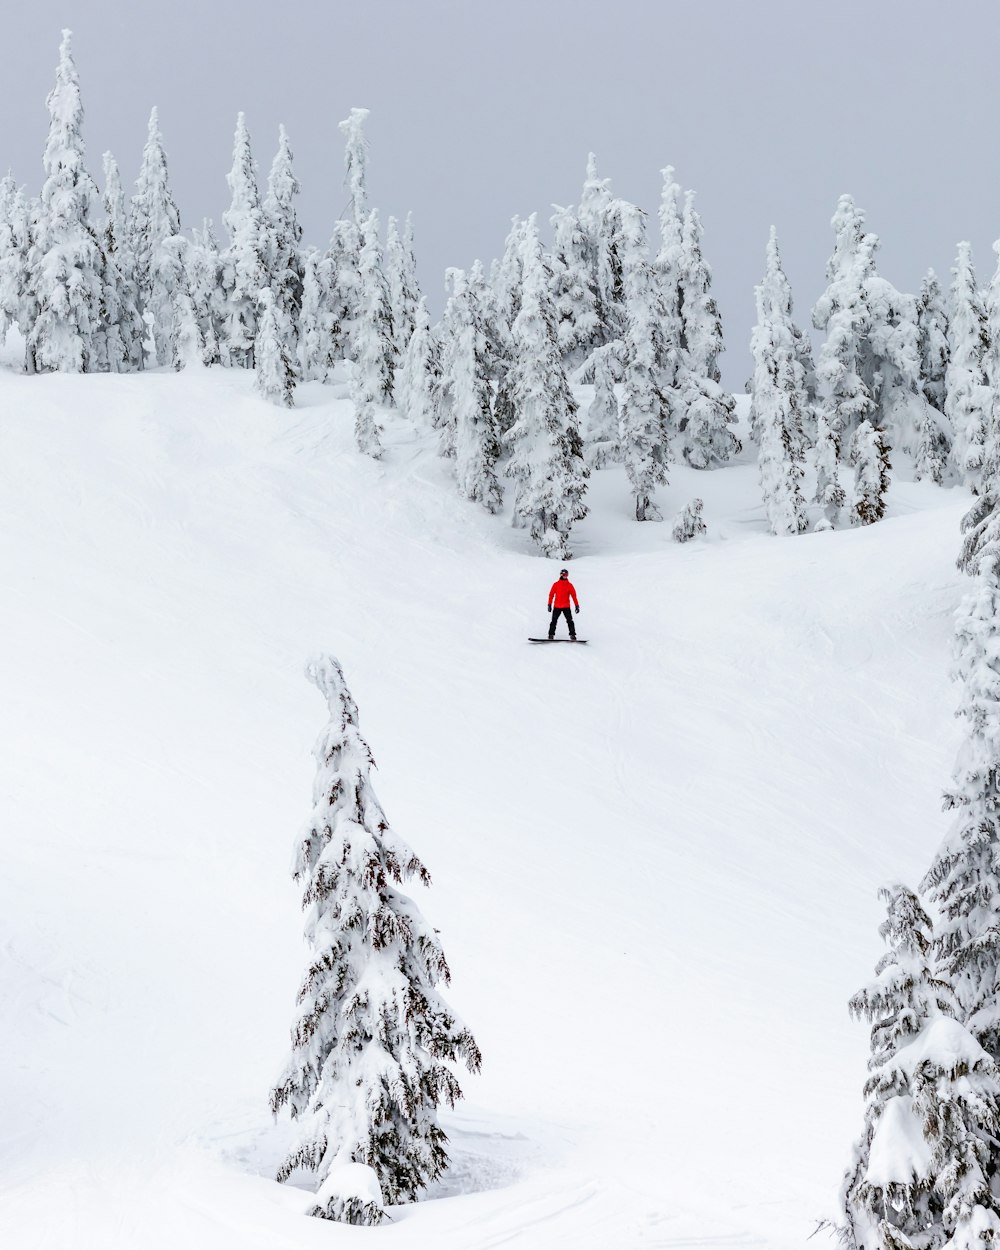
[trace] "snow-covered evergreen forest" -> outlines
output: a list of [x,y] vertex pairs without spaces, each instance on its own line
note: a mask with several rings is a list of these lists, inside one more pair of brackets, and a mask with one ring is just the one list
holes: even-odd
[[[59,48],[40,188],[0,179],[0,529],[11,608],[5,645],[12,832],[0,970],[0,1082],[11,1122],[0,1243],[70,1245],[82,1220],[96,1244],[267,1246],[394,1233],[406,1246],[798,1245],[812,1232],[849,1250],[977,1250],[1000,1236],[1000,269],[984,284],[963,241],[948,281],[929,270],[918,292],[903,293],[878,268],[879,240],[850,194],[831,206],[830,260],[798,311],[775,228],[762,241],[746,395],[727,392],[718,361],[726,347],[697,199],[668,164],[653,209],[626,202],[589,154],[573,203],[515,215],[492,257],[447,269],[438,292],[419,288],[419,224],[370,203],[364,107],[340,121],[347,206],[322,247],[302,238],[292,138],[281,125],[266,179],[246,115],[237,113],[222,225],[184,222],[169,183],[169,115],[153,107],[134,175],[106,151],[98,183],[84,141],[84,91],[67,30]],[[522,652],[560,563],[571,560],[591,646]],[[310,808],[296,751],[319,728]],[[282,888],[301,898],[306,954],[279,903]],[[285,685],[304,663],[326,716]],[[841,983],[867,951],[876,973],[861,990]],[[871,1025],[867,1080],[849,1017]],[[395,771],[372,775],[383,738]]]

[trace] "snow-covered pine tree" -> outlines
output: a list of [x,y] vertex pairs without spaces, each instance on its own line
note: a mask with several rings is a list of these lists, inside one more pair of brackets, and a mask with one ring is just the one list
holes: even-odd
[[681,311],[682,307],[685,257],[684,244],[684,226],[679,204],[680,186],[676,180],[674,166],[667,166],[661,172],[663,183],[658,216],[660,231],[660,245],[653,266],[654,277],[662,317],[667,324],[667,332],[671,338],[679,339],[681,348],[685,342]]
[[836,235],[835,250],[827,266],[828,287],[813,309],[813,323],[816,328],[827,331],[827,338],[821,352],[818,373],[830,392],[822,407],[825,424],[839,448],[860,423],[874,413],[875,405],[869,389],[861,374],[864,369],[863,355],[869,332],[870,312],[867,306],[859,258],[863,234],[863,218],[850,196],[842,196],[832,222]]
[[510,430],[516,418],[511,389],[512,368],[514,355],[513,325],[520,310],[523,281],[523,265],[522,254],[527,223],[514,216],[501,259],[491,267],[487,324],[496,388],[494,411],[498,429],[502,437]]
[[993,1060],[956,1017],[950,987],[935,974],[930,920],[917,896],[903,885],[883,889],[888,917],[879,929],[890,948],[876,966],[876,979],[850,999],[851,1014],[872,1021],[870,1075],[865,1086],[865,1128],[846,1173],[842,1190],[843,1222],[836,1230],[846,1250],[930,1250],[941,1247],[946,1237],[981,1204],[994,1208],[988,1185],[1000,1121],[1000,1074]]
[[554,254],[552,260],[552,297],[557,319],[557,333],[561,352],[567,368],[573,368],[586,358],[598,342],[601,330],[598,314],[598,302],[591,262],[589,242],[572,207],[553,206],[556,212],[550,221],[554,232]]
[[814,465],[816,481],[813,499],[823,510],[823,515],[814,526],[814,530],[829,530],[834,528],[839,518],[841,510],[846,502],[846,493],[839,479],[840,439],[832,428],[826,412],[821,409],[816,416],[816,438],[814,450]]
[[163,287],[169,297],[169,304],[165,306],[171,328],[169,342],[171,357],[169,362],[174,369],[179,370],[187,364],[199,360],[201,355],[197,319],[188,279],[192,242],[179,234],[162,242],[158,264]]
[[15,206],[18,190],[13,174],[9,173],[0,180],[0,346],[5,341],[9,330],[16,322],[18,306],[20,302],[23,266],[15,230]]
[[[437,1121],[437,1108],[462,1096],[449,1063],[462,1060],[470,1071],[478,1071],[482,1059],[474,1038],[441,997],[437,986],[450,983],[449,969],[437,933],[397,886],[413,878],[428,886],[430,875],[411,848],[392,831],[369,778],[374,759],[358,727],[357,709],[337,660],[323,655],[310,663],[306,673],[327,700],[331,720],[314,747],[317,764],[312,815],[297,848],[293,876],[302,889],[310,958],[299,992],[290,1059],[269,1100],[275,1113],[287,1106],[298,1129],[297,1139],[277,1173],[281,1182],[301,1168],[318,1174],[321,1200],[311,1214],[352,1223],[375,1223],[381,1219],[380,1199],[389,1204],[412,1201],[447,1168],[446,1136]],[[372,1200],[358,1202],[350,1165],[373,1169],[381,1192]]]
[[[955,992],[964,1024],[995,1059],[1000,1058],[1000,881],[1000,510],[996,494],[992,492],[979,497],[963,520],[964,542],[958,565],[974,579],[957,613],[952,674],[960,688],[957,715],[963,726],[963,739],[944,806],[955,813],[954,820],[921,886],[940,912],[934,938],[941,966]],[[1000,1176],[1000,1150],[990,1174]]]
[[[33,376],[41,367],[37,355],[34,332],[34,328],[40,312],[40,296],[34,281],[33,264],[37,245],[44,235],[44,211],[39,198],[28,199],[19,191],[14,208],[16,227],[22,240],[23,267],[19,284],[20,294],[17,311],[17,323],[25,344],[25,372]],[[18,208],[24,211],[18,217]]]
[[798,342],[792,317],[792,298],[789,284],[782,268],[775,229],[772,225],[767,251],[766,273],[763,282],[756,288],[757,322],[750,339],[754,362],[751,420],[759,446],[758,464],[765,510],[773,535],[800,534],[808,527],[801,485],[804,469],[803,412],[807,405],[805,375],[798,351]]
[[1000,485],[1000,405],[1000,240],[993,245],[999,261],[985,296],[986,328],[987,343],[983,358],[983,373],[985,381],[984,410],[985,437],[978,490],[982,493],[995,496]]
[[350,195],[353,220],[359,231],[363,230],[369,218],[367,182],[367,141],[364,135],[364,124],[369,114],[368,108],[351,108],[348,118],[340,122],[338,127],[345,139],[345,179]]
[[352,220],[341,219],[334,223],[329,247],[317,271],[324,282],[324,300],[326,311],[328,355],[324,367],[324,372],[329,373],[339,361],[350,358],[353,348],[353,338],[357,324],[361,297],[359,268],[361,244],[361,232]]
[[595,293],[598,328],[598,343],[606,342],[609,337],[617,337],[620,325],[610,328],[611,317],[605,305],[601,285],[601,272],[608,272],[610,265],[603,257],[606,246],[606,216],[613,200],[609,179],[599,177],[595,153],[588,153],[585,183],[582,189],[578,213],[578,220],[585,239],[585,251],[589,285]]
[[333,350],[332,316],[328,304],[329,286],[327,261],[316,249],[310,248],[302,254],[302,296],[298,322],[297,367],[299,377],[304,381],[326,380]]
[[721,381],[718,359],[724,349],[721,322],[716,303],[711,293],[711,269],[704,260],[702,252],[703,229],[699,215],[694,207],[694,191],[685,194],[680,261],[680,311],[684,346],[688,354],[690,370],[717,383]]
[[180,217],[169,186],[167,162],[158,120],[158,110],[154,107],[151,111],[140,171],[136,184],[136,194],[132,197],[129,224],[129,242],[133,258],[138,305],[152,344],[151,364],[160,366],[173,363],[178,357],[177,335],[181,330],[173,324],[172,313],[178,302],[176,291],[168,284],[168,273],[175,273],[173,259],[164,255],[163,248],[168,240],[180,235]]
[[267,283],[274,295],[274,308],[285,355],[290,362],[297,359],[298,320],[302,302],[303,272],[300,250],[302,234],[295,207],[295,198],[301,189],[293,168],[293,155],[285,126],[279,127],[279,144],[268,176],[268,192],[263,205],[264,222],[267,235]]
[[401,310],[403,302],[402,288],[403,284],[402,271],[402,244],[395,216],[390,216],[387,221],[384,257],[384,273],[388,297],[392,330],[391,347],[391,356],[394,380],[398,377],[402,366],[403,353],[406,348],[401,346],[401,340],[406,337],[401,322]]
[[390,216],[387,225],[385,267],[391,313],[393,337],[393,366],[396,374],[402,373],[407,348],[414,330],[416,305],[419,298],[412,247],[412,221],[408,215],[402,237],[395,218]]
[[897,290],[876,271],[875,255],[879,245],[878,236],[864,232],[864,217],[849,196],[842,196],[832,222],[836,235],[835,249],[827,268],[828,286],[813,310],[814,326],[828,331],[817,372],[829,390],[823,408],[829,428],[841,446],[851,446],[853,433],[864,420],[885,433],[887,443],[915,453],[926,406],[921,389],[916,302]]
[[882,429],[865,420],[856,429],[852,438],[849,456],[850,462],[855,469],[854,493],[851,520],[853,525],[869,525],[883,518],[886,510],[886,497],[890,483],[889,474],[890,464],[888,446]]
[[646,257],[645,215],[634,205],[621,202],[618,209],[621,226],[620,251],[626,325],[622,369],[623,386],[619,415],[619,448],[634,496],[636,521],[643,521],[660,516],[651,499],[656,487],[666,483],[668,466],[672,461],[670,445],[669,398],[661,388],[661,371],[656,348],[656,312],[658,306]]
[[946,389],[945,412],[953,432],[952,457],[959,479],[974,491],[979,490],[986,443],[986,419],[989,397],[984,363],[988,345],[986,312],[974,271],[970,243],[961,242],[953,272],[949,329],[950,358],[946,370]]
[[232,197],[230,207],[222,217],[231,242],[222,257],[222,285],[225,301],[225,321],[220,343],[223,362],[231,367],[253,368],[259,292],[267,283],[268,231],[259,193],[250,139],[244,113],[239,112],[234,139],[233,163],[227,181]]
[[29,242],[27,204],[22,190],[18,188],[12,175],[8,174],[0,182],[0,346],[5,341],[10,328],[18,323],[27,280]]
[[491,514],[500,511],[503,501],[502,490],[496,474],[500,445],[492,405],[491,369],[479,290],[482,286],[482,271],[478,261],[470,278],[462,270],[453,270],[451,276],[452,295],[449,304],[449,336],[441,364],[451,396],[450,418],[454,425],[453,436],[456,476],[460,493],[465,499],[481,503]]
[[221,360],[220,342],[226,315],[225,299],[222,287],[222,261],[218,242],[212,221],[204,218],[202,230],[193,229],[191,241],[186,250],[187,278],[197,330],[198,347],[202,363],[207,366],[219,364]]
[[400,394],[398,401],[401,411],[418,427],[430,426],[434,419],[434,348],[426,300],[421,296],[417,305],[413,332],[410,337],[403,363]]
[[682,374],[681,425],[683,457],[694,468],[704,469],[726,463],[741,450],[740,441],[729,427],[735,420],[735,400],[722,388],[718,357],[724,349],[721,322],[715,300],[711,293],[711,270],[703,258],[701,241],[703,233],[700,217],[694,208],[694,192],[688,192],[685,197],[680,260],[680,309],[682,340],[685,351],[685,368]]
[[454,299],[453,282],[458,269],[450,268],[445,272],[445,285],[447,300],[437,331],[440,347],[440,369],[432,384],[433,412],[433,424],[440,431],[438,441],[438,454],[444,458],[455,458],[455,430],[453,385],[451,377],[444,367],[444,362],[449,353],[451,341],[458,331]]
[[359,296],[358,317],[353,338],[353,367],[351,373],[351,393],[355,408],[355,430],[358,447],[363,453],[377,458],[382,454],[377,417],[377,406],[392,404],[393,386],[391,319],[387,290],[382,264],[377,210],[373,209],[364,225],[359,263]]
[[101,334],[103,342],[100,354],[110,372],[135,371],[143,367],[145,329],[137,302],[133,259],[129,242],[125,200],[118,167],[112,153],[104,153],[105,188],[103,200],[105,220],[102,242],[103,266],[102,275],[103,309]]
[[594,395],[587,413],[584,453],[587,466],[593,471],[621,461],[619,417],[619,406],[615,386],[622,374],[621,354],[622,344],[618,341],[595,349],[591,356],[591,363],[584,376],[593,380]]
[[946,374],[950,353],[948,338],[948,317],[946,300],[937,276],[933,269],[929,269],[922,282],[917,305],[918,345],[920,360],[920,374],[924,396],[933,407],[943,414],[947,392]]
[[404,221],[401,241],[402,253],[401,297],[399,301],[398,320],[394,311],[394,327],[397,337],[397,343],[403,345],[404,355],[415,326],[417,306],[421,298],[421,290],[417,269],[414,236],[414,226],[412,213],[408,212]]
[[288,408],[293,407],[296,376],[281,323],[274,294],[270,289],[265,288],[259,293],[258,328],[255,351],[256,388],[261,395],[274,404]]
[[597,256],[598,266],[597,278],[604,342],[624,338],[628,318],[627,295],[624,273],[625,253],[629,245],[623,236],[627,228],[625,218],[635,207],[622,200],[613,197],[605,212],[602,224]]
[[512,327],[513,355],[510,371],[510,390],[517,419],[503,437],[512,452],[505,473],[516,481],[514,524],[529,528],[532,538],[548,557],[567,559],[570,555],[568,540],[573,523],[585,517],[588,510],[584,500],[589,472],[585,464],[577,420],[577,410],[561,359],[547,270],[534,216],[524,226],[521,256],[522,281],[520,309]]
[[933,270],[929,270],[923,281],[917,304],[918,347],[922,393],[926,402],[917,435],[914,476],[917,480],[929,479],[941,485],[947,473],[951,449],[951,432],[945,412],[947,394],[946,375],[950,352],[948,341],[948,316],[940,284]]
[[[356,359],[359,350],[354,340],[363,316],[362,307],[366,299],[371,299],[372,292],[363,290],[364,280],[361,273],[362,257],[369,217],[367,181],[367,141],[364,136],[364,124],[370,110],[352,107],[347,118],[338,124],[345,139],[345,182],[349,193],[350,217],[335,223],[323,273],[327,280],[327,303],[330,315],[330,355],[327,362],[328,371],[341,359]],[[392,311],[386,288],[381,314],[382,330],[392,343]],[[385,283],[380,252],[379,270],[383,287]],[[372,348],[370,340],[365,350]]]
[[102,366],[98,357],[102,307],[102,253],[91,217],[98,191],[85,165],[85,150],[82,135],[83,110],[78,75],[72,54],[70,30],[63,30],[55,84],[47,99],[50,124],[43,161],[46,177],[41,191],[40,208],[29,259],[30,283],[37,306],[28,341],[38,369],[88,373]]

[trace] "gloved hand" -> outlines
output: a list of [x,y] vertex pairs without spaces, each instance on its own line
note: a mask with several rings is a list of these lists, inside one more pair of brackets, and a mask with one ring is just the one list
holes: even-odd
[[578,604],[575,609],[575,614],[579,615],[580,609],[579,605]]

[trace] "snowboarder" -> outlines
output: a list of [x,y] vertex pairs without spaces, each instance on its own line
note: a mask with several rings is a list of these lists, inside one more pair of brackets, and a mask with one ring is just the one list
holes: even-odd
[[568,624],[571,641],[576,641],[575,623],[570,608],[571,600],[578,615],[580,609],[575,589],[568,577],[568,569],[560,570],[559,578],[551,587],[548,599],[548,610],[552,612],[548,632],[548,638],[553,640],[558,619],[561,614],[565,615]]

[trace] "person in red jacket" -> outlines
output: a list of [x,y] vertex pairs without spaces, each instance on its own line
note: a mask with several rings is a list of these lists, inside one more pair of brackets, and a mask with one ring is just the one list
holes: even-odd
[[575,612],[579,613],[579,604],[574,586],[568,579],[568,570],[561,569],[558,580],[551,587],[548,599],[548,610],[552,611],[548,632],[548,638],[553,640],[558,619],[561,614],[566,616],[571,641],[576,641],[576,630],[570,607],[571,601],[575,607]]

